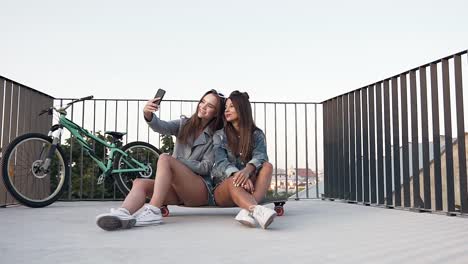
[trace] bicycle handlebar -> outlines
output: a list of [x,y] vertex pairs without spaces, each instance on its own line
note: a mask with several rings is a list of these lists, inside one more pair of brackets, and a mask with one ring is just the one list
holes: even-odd
[[94,96],[91,95],[91,96],[84,97],[73,101],[69,103],[64,107],[62,108],[50,107],[46,109],[44,109],[37,115],[39,116],[44,115],[42,114],[48,113],[48,115],[52,115],[53,111],[54,110],[62,114],[66,114],[65,110],[71,106],[73,104],[77,102],[93,99]]
[[91,96],[84,97],[73,101],[67,104],[69,106],[77,102],[88,100],[92,99],[94,96],[91,95]]

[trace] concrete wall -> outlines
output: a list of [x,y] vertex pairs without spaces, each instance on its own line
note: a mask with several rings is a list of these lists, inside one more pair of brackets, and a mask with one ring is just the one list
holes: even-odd
[[[454,177],[455,206],[458,207],[460,206],[460,181],[458,156],[458,140],[453,145],[453,155]],[[447,186],[446,159],[446,155],[445,150],[441,156],[441,167],[442,185],[442,189],[443,211],[447,211]],[[433,159],[430,164],[431,198],[431,203],[432,207],[431,209],[435,210],[435,192],[434,169],[435,165]],[[419,193],[422,200],[424,202],[424,190],[423,192],[424,181],[423,170],[421,169],[419,173],[420,188]],[[414,207],[413,190],[413,177],[411,177],[410,182],[410,188],[411,206]],[[468,142],[468,134],[465,134],[465,142]],[[403,202],[403,190],[404,188],[402,184],[401,188],[402,198]],[[466,153],[468,154],[468,149],[466,149]]]

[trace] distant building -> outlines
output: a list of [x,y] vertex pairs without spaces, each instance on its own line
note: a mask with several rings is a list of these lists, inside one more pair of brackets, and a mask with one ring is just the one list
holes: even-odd
[[304,184],[315,182],[315,176],[316,176],[315,172],[310,169],[300,168],[294,169],[296,168],[292,168],[288,169],[288,181],[293,181],[295,185],[296,179],[296,174],[297,172],[298,184],[299,185],[306,185]]
[[288,190],[293,190],[296,186],[296,172],[297,174],[297,186],[304,186],[308,183],[310,185],[315,183],[316,177],[315,179],[316,173],[312,169],[298,168],[297,170],[291,167],[287,171],[283,169],[278,168],[277,170],[273,169],[273,175],[270,188],[273,190],[276,188],[280,191],[286,191],[286,185],[288,186]]

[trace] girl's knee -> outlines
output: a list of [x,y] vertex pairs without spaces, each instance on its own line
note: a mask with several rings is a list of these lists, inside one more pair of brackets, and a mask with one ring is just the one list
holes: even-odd
[[272,164],[268,162],[264,162],[262,165],[261,171],[264,171],[270,174],[272,173],[273,169],[273,168]]
[[164,153],[165,154],[161,154],[159,157],[158,161],[158,165],[162,163],[168,163],[174,158],[168,154]]
[[144,180],[140,178],[137,178],[133,181],[132,185],[132,189],[135,188],[141,188],[142,185],[143,187],[144,181]]

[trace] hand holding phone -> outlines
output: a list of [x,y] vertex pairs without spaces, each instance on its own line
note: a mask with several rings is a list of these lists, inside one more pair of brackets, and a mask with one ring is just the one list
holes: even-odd
[[154,98],[160,98],[156,101],[154,102],[158,105],[159,105],[163,98],[166,92],[166,91],[160,88],[157,91],[157,92]]

